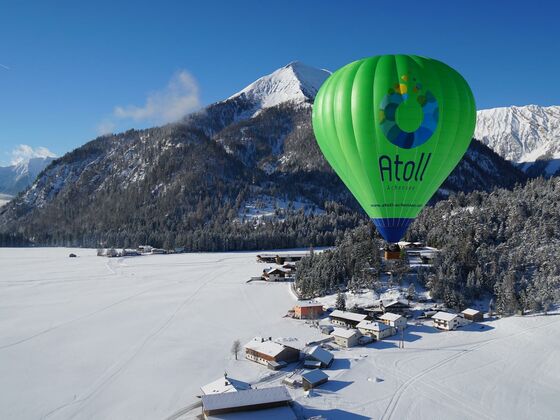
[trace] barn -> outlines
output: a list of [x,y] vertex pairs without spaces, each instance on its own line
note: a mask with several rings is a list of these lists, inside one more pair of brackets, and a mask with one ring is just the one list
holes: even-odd
[[319,369],[315,369],[303,374],[302,375],[302,385],[304,390],[308,390],[319,386],[327,382],[329,378],[328,375]]
[[483,313],[480,311],[471,308],[467,308],[461,312],[461,316],[465,319],[474,322],[482,322],[483,320]]

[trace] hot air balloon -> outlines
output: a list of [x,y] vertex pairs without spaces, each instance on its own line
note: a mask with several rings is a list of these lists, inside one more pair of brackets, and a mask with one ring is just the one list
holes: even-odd
[[390,243],[398,243],[414,219],[459,162],[469,146],[475,128],[476,112],[473,94],[463,77],[452,68],[437,60],[413,55],[383,55],[355,61],[334,72],[321,87],[315,99],[312,116],[313,129],[320,148],[329,163],[369,216],[384,239]]

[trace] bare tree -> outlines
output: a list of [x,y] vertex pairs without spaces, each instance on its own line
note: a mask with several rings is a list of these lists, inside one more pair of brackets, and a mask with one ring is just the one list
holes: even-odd
[[239,339],[236,339],[233,343],[231,349],[231,353],[235,356],[235,360],[238,360],[238,354],[241,350],[241,343]]

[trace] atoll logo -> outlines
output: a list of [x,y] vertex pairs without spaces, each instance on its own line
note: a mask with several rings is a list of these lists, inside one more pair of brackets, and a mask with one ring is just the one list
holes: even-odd
[[435,96],[428,90],[423,90],[421,83],[417,82],[415,77],[406,74],[401,77],[402,83],[397,83],[391,88],[381,101],[379,112],[380,126],[386,138],[393,144],[402,148],[409,149],[417,147],[428,141],[436,130],[439,118],[439,107]]

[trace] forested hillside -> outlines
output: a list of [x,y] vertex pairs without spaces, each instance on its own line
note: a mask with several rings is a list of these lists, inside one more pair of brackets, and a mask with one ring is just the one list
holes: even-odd
[[[432,207],[426,207],[407,232],[407,240],[422,241],[441,250],[431,269],[419,271],[418,277],[435,299],[441,299],[451,308],[463,308],[474,299],[489,295],[494,296],[494,307],[497,312],[505,314],[534,310],[548,309],[552,303],[560,300],[560,178],[545,179],[533,180],[512,190],[500,189],[489,192],[458,193]],[[318,258],[303,259],[296,281],[297,287],[308,297],[331,293],[339,288],[357,284],[362,287],[375,286],[376,280],[369,273],[377,273],[380,262],[379,249],[380,241],[369,238],[363,226],[345,236],[335,249]],[[361,263],[350,262],[340,255],[354,255]]]

